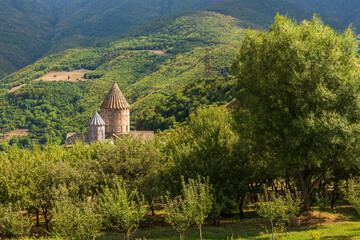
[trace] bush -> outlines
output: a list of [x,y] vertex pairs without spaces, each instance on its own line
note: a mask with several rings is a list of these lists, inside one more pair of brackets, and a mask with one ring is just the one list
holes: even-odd
[[125,183],[122,180],[116,183],[116,187],[112,189],[107,186],[103,188],[103,194],[100,195],[99,203],[99,207],[105,219],[105,224],[109,229],[118,230],[124,230],[126,234],[126,238],[130,239],[131,234],[132,234],[137,230],[140,220],[144,217],[147,212],[147,207],[143,196],[139,196],[138,192],[135,190],[128,193]]
[[96,212],[94,207],[92,203],[86,202],[80,202],[74,203],[67,199],[56,202],[55,210],[53,216],[55,220],[54,227],[54,232],[59,236],[66,239],[82,240],[91,239],[99,232],[102,225],[101,217]]
[[30,232],[31,225],[30,220],[27,216],[23,214],[19,206],[20,205],[9,204],[8,206],[2,205],[0,205],[0,233],[1,237],[8,238],[16,238],[26,236],[28,236]]

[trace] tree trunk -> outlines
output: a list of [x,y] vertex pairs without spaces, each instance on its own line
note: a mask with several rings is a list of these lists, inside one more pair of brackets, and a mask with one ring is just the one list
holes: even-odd
[[36,227],[39,227],[40,226],[39,219],[39,209],[36,209]]
[[272,231],[272,240],[275,240],[274,235],[274,230],[273,221],[274,220],[270,219]]
[[302,204],[302,211],[309,211],[311,210],[310,203],[310,199],[309,184],[311,180],[311,177],[308,170],[303,170],[298,173],[301,194]]
[[152,204],[150,207],[152,214],[152,216],[155,216],[154,207]]
[[202,240],[202,227],[203,226],[199,225],[200,239],[201,240]]
[[214,214],[214,222],[213,222],[215,227],[218,227],[219,225],[218,215]]
[[335,203],[339,196],[338,187],[337,183],[334,183],[334,189],[332,193],[331,200],[331,209],[335,209],[334,208]]
[[183,240],[183,235],[181,231],[180,234],[180,240]]
[[244,210],[243,208],[245,200],[246,194],[240,197],[239,206],[240,218],[243,219],[245,218]]

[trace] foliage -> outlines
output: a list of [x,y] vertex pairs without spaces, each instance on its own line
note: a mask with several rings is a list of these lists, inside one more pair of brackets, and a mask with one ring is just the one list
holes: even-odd
[[360,215],[360,191],[358,185],[358,181],[354,179],[351,179],[348,181],[347,188],[343,190],[345,197],[349,202],[355,209],[358,214]]
[[22,212],[20,207],[19,204],[13,204],[11,203],[7,205],[0,205],[0,235],[4,238],[17,238],[27,236],[30,234],[30,230],[31,226],[29,217]]
[[277,195],[273,192],[265,191],[265,196],[259,196],[259,203],[256,210],[259,215],[269,220],[271,224],[272,232],[272,239],[274,239],[274,222],[277,220],[283,223],[290,223],[291,220],[295,219],[300,210],[300,199],[295,196],[295,200],[289,191],[286,191],[285,196]]
[[73,201],[69,199],[64,198],[56,202],[54,213],[55,222],[53,227],[53,231],[61,237],[65,239],[83,240],[92,239],[98,234],[102,225],[101,217],[97,213],[93,202],[81,201]]
[[319,240],[322,238],[320,237],[321,235],[319,231],[315,231],[311,230],[309,232],[311,236],[311,239],[314,240]]
[[197,226],[200,231],[200,240],[202,240],[202,230],[201,228],[204,222],[211,210],[212,204],[212,195],[210,192],[210,188],[208,180],[202,179],[199,176],[197,180],[189,179],[187,184],[182,178],[182,194],[185,200],[189,206],[189,210],[191,213],[191,219]]
[[152,109],[149,109],[141,112],[139,118],[136,119],[136,129],[164,130],[174,126],[177,123],[185,122],[188,118],[191,112],[194,112],[200,105],[210,105],[215,103],[219,105],[224,105],[232,100],[233,100],[233,94],[236,89],[235,78],[218,78],[216,79],[200,79],[188,84],[180,91],[173,93],[162,100]]
[[[166,143],[163,150],[168,161],[161,174],[164,184],[163,188],[169,190],[173,195],[181,193],[181,184],[179,180],[182,175],[186,180],[195,176],[204,176],[209,177],[209,183],[212,187],[212,192],[214,200],[214,204],[212,208],[212,214],[217,224],[220,213],[226,210],[234,209],[239,194],[246,193],[248,181],[246,172],[248,168],[244,163],[246,159],[241,155],[241,151],[235,151],[233,144],[237,142],[238,138],[232,128],[233,121],[231,112],[227,109],[213,105],[208,107],[204,106],[200,107],[194,112],[190,114],[190,117],[186,125],[179,126],[169,132],[162,140]],[[168,182],[173,184],[166,184]]]
[[166,210],[166,215],[165,219],[167,223],[169,223],[172,227],[176,229],[180,236],[180,240],[182,240],[185,232],[189,226],[190,226],[191,222],[192,213],[189,205],[187,201],[184,197],[180,195],[172,199],[169,193],[164,197],[163,201],[163,205],[165,212]]
[[124,230],[126,234],[127,239],[130,239],[131,234],[132,234],[137,230],[140,220],[144,217],[147,212],[147,207],[143,196],[141,197],[136,190],[132,191],[129,194],[124,181],[118,181],[112,190],[108,185],[103,188],[103,192],[100,196],[99,201],[99,209],[103,215],[105,224],[109,229],[120,230]]
[[252,143],[251,154],[267,163],[278,177],[285,177],[289,180],[294,179],[301,191],[304,210],[310,210],[310,199],[319,182],[339,165],[357,169],[356,161],[354,157],[358,150],[359,113],[358,90],[359,75],[357,67],[357,56],[358,46],[355,34],[350,28],[341,35],[324,25],[316,15],[312,21],[304,21],[300,24],[287,18],[278,15],[269,32],[249,32],[242,45],[238,56],[232,67],[232,73],[237,76],[239,91],[236,96],[241,105],[235,113],[238,131],[245,141]]
[[[45,144],[49,142],[60,144],[65,142],[66,134],[70,132],[87,132],[87,122],[99,107],[115,79],[132,107],[132,128],[136,127],[149,129],[154,128],[164,129],[173,124],[171,113],[168,109],[162,109],[164,120],[159,117],[142,113],[149,113],[163,98],[181,89],[186,85],[194,81],[204,74],[205,57],[210,56],[211,74],[213,80],[205,81],[200,84],[206,86],[205,91],[193,89],[188,95],[197,94],[202,95],[200,99],[191,96],[187,99],[195,102],[184,105],[183,114],[179,115],[177,121],[181,121],[200,104],[208,104],[214,102],[224,102],[231,98],[231,85],[228,79],[223,80],[228,74],[228,69],[235,56],[236,47],[240,42],[244,33],[244,29],[238,26],[236,19],[209,12],[199,12],[180,15],[162,20],[160,26],[154,29],[153,25],[146,26],[125,37],[107,42],[88,49],[72,49],[48,56],[25,68],[0,80],[0,88],[5,90],[0,91],[0,111],[1,115],[0,128],[6,132],[16,129],[30,129],[29,140],[36,144]],[[92,80],[75,82],[54,82],[32,81],[52,71],[70,71],[83,68],[93,70],[85,75]],[[4,91],[23,84],[28,84],[13,92]],[[152,50],[164,50],[164,55],[148,52]],[[135,121],[140,115],[145,117],[136,124]],[[222,98],[222,93],[227,94]]]

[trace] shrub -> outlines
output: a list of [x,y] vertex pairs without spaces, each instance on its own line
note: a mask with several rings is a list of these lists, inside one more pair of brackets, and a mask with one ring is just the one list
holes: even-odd
[[53,216],[55,220],[54,227],[54,232],[59,236],[66,239],[82,240],[91,239],[99,232],[102,225],[101,218],[96,212],[92,202],[77,202],[75,203],[67,199],[60,201],[56,202],[55,210]]
[[19,205],[9,204],[8,206],[2,205],[0,207],[0,234],[2,237],[9,238],[16,238],[26,236],[28,236],[30,232],[31,225],[30,220],[27,216],[23,214]]
[[111,229],[118,230],[124,230],[126,234],[127,239],[130,239],[131,234],[132,234],[137,230],[140,220],[144,217],[147,212],[147,207],[145,203],[144,196],[140,197],[136,190],[128,193],[124,181],[119,181],[121,182],[117,182],[115,188],[111,189],[109,186],[104,187],[103,192],[100,196],[99,203],[99,208],[103,215],[105,220],[104,221],[107,227]]

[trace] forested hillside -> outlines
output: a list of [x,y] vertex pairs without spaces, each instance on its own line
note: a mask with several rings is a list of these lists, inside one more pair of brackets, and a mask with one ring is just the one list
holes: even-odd
[[[128,101],[132,106],[132,125],[135,126],[135,120],[141,112],[154,107],[165,97],[181,89],[187,84],[205,76],[214,78],[227,76],[229,67],[234,59],[239,45],[245,32],[243,22],[232,17],[210,12],[195,12],[166,18],[161,21],[156,21],[156,29],[152,23],[140,28],[130,34],[126,37],[115,41],[109,41],[95,47],[84,49],[74,49],[49,56],[3,79],[0,83],[2,88],[0,109],[2,114],[0,128],[7,132],[13,129],[22,128],[30,128],[30,137],[44,143],[51,141],[62,143],[67,133],[73,131],[86,131],[88,121],[94,112],[100,105],[115,79]],[[92,70],[84,75],[89,81],[79,82],[30,82],[51,71],[70,71],[82,68]],[[11,88],[23,85],[19,90],[8,92]],[[205,72],[206,61],[210,68]]]
[[177,12],[200,9],[220,1],[216,0],[207,1],[203,0],[187,0],[183,1],[169,0],[139,0],[135,1],[131,0],[79,0],[75,1],[71,0],[44,0],[40,1],[34,0],[20,0],[16,1],[8,0],[1,1],[0,12],[0,78],[4,75],[15,71],[35,61],[48,52],[53,52],[79,46],[88,46],[99,40],[110,37],[118,36],[131,30],[135,27],[158,17],[163,16]]
[[[313,15],[314,11],[311,7],[306,9],[305,5],[301,6],[298,6],[294,4],[286,2],[282,0],[258,0],[254,1],[242,0],[226,0],[226,1],[215,4],[206,9],[212,11],[232,16],[241,20],[243,20],[266,29],[273,23],[274,16],[278,13],[294,18],[299,21],[306,19],[311,19]],[[336,29],[343,29],[342,23],[332,16],[332,18],[328,17],[326,13],[322,13],[324,22],[329,25]]]
[[[288,15],[299,20],[311,18],[313,10],[307,11],[295,5],[278,0],[267,1],[263,0],[252,1],[238,0],[185,0],[181,1],[173,0],[78,0],[44,0],[40,1],[34,0],[3,0],[0,9],[0,78],[32,63],[41,57],[53,53],[71,48],[82,47],[88,47],[107,39],[117,37],[155,19],[173,14],[191,10],[207,10],[231,16],[243,20],[245,27],[258,28],[268,28],[277,12]],[[342,27],[337,20],[324,17],[325,22],[338,29]]]
[[286,0],[291,3],[292,3],[309,10],[320,14],[329,16],[334,17],[340,20],[343,24],[347,25],[351,24],[357,28],[357,32],[359,32],[360,20],[360,5],[358,0],[328,0],[324,1],[318,0],[317,1],[311,0]]

